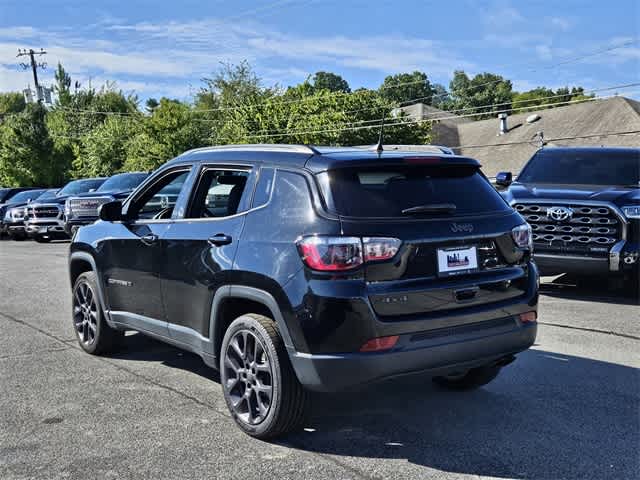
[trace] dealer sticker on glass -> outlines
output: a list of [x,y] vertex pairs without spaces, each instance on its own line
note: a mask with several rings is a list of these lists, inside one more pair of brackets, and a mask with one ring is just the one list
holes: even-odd
[[478,269],[477,252],[476,247],[464,247],[462,248],[440,249],[437,250],[438,262],[438,270],[441,275],[447,275],[472,271]]

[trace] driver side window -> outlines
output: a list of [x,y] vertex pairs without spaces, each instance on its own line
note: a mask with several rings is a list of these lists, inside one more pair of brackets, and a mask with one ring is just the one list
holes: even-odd
[[167,219],[171,218],[175,205],[189,173],[189,170],[179,170],[168,174],[162,178],[148,189],[132,206],[129,211],[129,217],[133,219],[153,220]]

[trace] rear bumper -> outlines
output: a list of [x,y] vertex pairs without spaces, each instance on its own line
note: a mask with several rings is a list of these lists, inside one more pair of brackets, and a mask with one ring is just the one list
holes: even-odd
[[298,378],[305,387],[311,390],[328,392],[338,391],[384,379],[412,373],[421,372],[432,376],[449,374],[458,371],[493,363],[504,357],[521,352],[534,344],[537,331],[537,323],[523,324],[513,317],[513,327],[509,329],[502,327],[478,330],[474,333],[463,333],[415,341],[410,334],[401,339],[402,345],[387,353],[358,353],[321,355],[294,353],[290,356]]
[[[475,367],[489,364],[527,349],[536,341],[537,323],[522,323],[518,314],[530,311],[537,311],[538,291],[538,270],[532,261],[529,265],[528,285],[526,293],[520,297],[467,309],[459,312],[434,312],[421,318],[405,321],[381,322],[374,317],[369,317],[372,329],[367,333],[368,339],[391,335],[399,335],[398,341],[392,349],[384,352],[362,353],[355,350],[336,353],[301,352],[290,346],[289,356],[299,380],[306,388],[316,391],[338,391],[392,377],[417,372],[424,372],[429,375],[444,375]],[[353,336],[358,335],[365,326],[361,324],[356,330],[350,330]],[[349,317],[346,321],[355,321],[355,317]]]

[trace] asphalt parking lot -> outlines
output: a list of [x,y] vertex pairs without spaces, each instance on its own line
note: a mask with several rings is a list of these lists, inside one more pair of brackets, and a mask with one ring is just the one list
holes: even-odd
[[640,478],[640,311],[637,300],[630,295],[605,290],[601,281],[585,286],[561,279],[543,284],[538,341],[533,349],[523,354],[491,384],[473,393],[442,392],[423,376],[405,377],[346,394],[317,396],[312,417],[306,430],[275,443],[260,442],[241,433],[228,415],[216,374],[195,356],[138,335],[127,336],[125,349],[111,357],[91,357],[77,348],[70,318],[70,297],[66,267],[68,243],[39,244],[2,241],[0,249],[0,479],[48,478],[73,479],[301,478],[342,479],[508,478],[525,479]]

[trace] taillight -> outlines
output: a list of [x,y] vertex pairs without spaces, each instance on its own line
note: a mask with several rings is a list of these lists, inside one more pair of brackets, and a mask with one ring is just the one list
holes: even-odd
[[366,237],[365,238],[351,237],[309,236],[298,240],[297,247],[304,263],[310,268],[320,271],[345,271],[357,268],[366,262],[372,262],[388,260],[394,257],[400,248],[401,241],[394,238]]
[[399,239],[393,238],[367,237],[362,239],[364,250],[365,261],[381,261],[388,260],[394,257],[400,248],[401,242]]
[[356,268],[363,263],[362,247],[360,238],[354,237],[331,237],[313,236],[311,237],[306,237],[298,241],[297,245],[301,256],[306,265],[314,270],[327,271],[343,271]]

